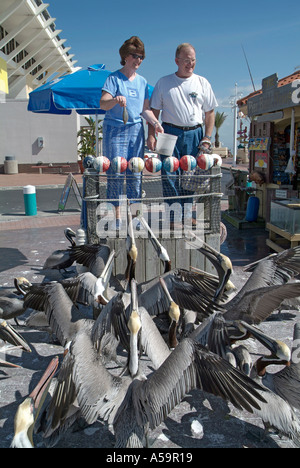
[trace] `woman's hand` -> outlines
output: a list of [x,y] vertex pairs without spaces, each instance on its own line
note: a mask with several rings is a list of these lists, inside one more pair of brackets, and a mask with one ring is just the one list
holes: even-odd
[[117,104],[119,104],[120,107],[126,107],[126,98],[127,97],[119,95],[121,96],[117,96],[114,98]]

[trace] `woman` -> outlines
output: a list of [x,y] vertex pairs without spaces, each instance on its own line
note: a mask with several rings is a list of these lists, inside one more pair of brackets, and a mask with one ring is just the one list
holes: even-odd
[[[136,36],[132,36],[130,39],[126,40],[119,50],[122,68],[111,74],[107,79],[103,87],[100,102],[100,108],[106,111],[103,126],[103,154],[111,160],[117,156],[121,156],[128,161],[135,156],[143,158],[145,142],[144,128],[141,116],[154,127],[156,132],[163,132],[163,129],[150,109],[149,102],[149,95],[147,82],[137,71],[145,57],[144,43]],[[110,167],[108,175],[107,199],[118,199],[123,194],[124,174],[115,174]],[[126,183],[128,199],[141,198],[141,174],[132,173],[128,168],[126,171],[127,179]],[[121,229],[120,208],[119,201],[111,202],[115,207],[116,229]]]

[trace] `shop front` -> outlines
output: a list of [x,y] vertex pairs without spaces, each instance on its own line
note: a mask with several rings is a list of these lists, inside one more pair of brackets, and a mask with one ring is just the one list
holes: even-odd
[[300,70],[287,77],[279,80],[276,73],[262,80],[262,90],[253,93],[237,102],[239,108],[251,121],[249,139],[249,177],[255,188],[255,195],[260,199],[260,207],[259,214],[265,221],[270,234],[267,243],[273,250],[278,251],[300,243]]

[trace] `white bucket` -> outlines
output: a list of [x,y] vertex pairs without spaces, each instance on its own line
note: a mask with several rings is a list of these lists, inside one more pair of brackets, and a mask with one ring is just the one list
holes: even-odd
[[178,137],[174,135],[163,133],[159,133],[157,134],[156,153],[168,156],[172,156],[173,154],[174,148]]

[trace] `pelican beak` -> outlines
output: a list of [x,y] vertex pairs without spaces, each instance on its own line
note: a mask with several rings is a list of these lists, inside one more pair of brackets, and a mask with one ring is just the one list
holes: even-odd
[[214,266],[217,270],[219,278],[220,283],[215,293],[214,298],[216,300],[223,294],[224,290],[232,272],[232,264],[229,258],[219,252],[199,238],[192,232],[188,232],[191,238],[190,240],[186,239],[186,242],[192,246],[204,255]]
[[135,279],[132,279],[130,284],[131,290],[131,309],[137,311],[138,309],[138,300],[137,287],[137,283]]
[[130,283],[131,285],[131,314],[128,323],[128,327],[130,331],[133,335],[137,335],[137,334],[141,327],[141,322],[138,311],[138,302],[137,287],[136,282],[133,278]]
[[139,219],[145,229],[148,233],[148,237],[154,248],[159,258],[165,266],[165,272],[167,272],[171,270],[171,261],[168,253],[165,247],[163,247],[146,221],[144,217],[140,215]]
[[222,278],[222,274],[220,279],[221,280],[219,285],[215,292],[214,297],[215,300],[219,298],[223,293],[225,289],[231,275],[232,271],[233,270],[229,269],[226,272],[224,269],[224,274]]
[[53,378],[58,367],[59,361],[59,359],[56,355],[56,357],[52,359],[46,370],[37,385],[34,389],[30,394],[29,397],[33,400],[34,404],[34,408],[37,409],[39,408],[42,401],[43,396],[45,396],[46,392],[47,391],[52,379]]
[[94,299],[97,302],[102,305],[106,305],[109,301],[105,298],[104,293],[106,290],[112,273],[113,265],[113,261],[115,257],[115,252],[116,251],[112,250],[103,271],[97,280],[95,288],[95,292]]
[[10,325],[4,320],[0,320],[0,335],[3,340],[8,342],[13,345],[19,347],[23,350],[27,352],[31,352],[31,350],[29,346],[23,337]]
[[0,359],[0,366],[6,367],[21,368],[23,367],[18,365],[17,365],[4,360]]
[[14,284],[18,292],[22,294],[22,295],[26,295],[29,289],[32,285],[25,277],[18,277],[14,278]]
[[266,348],[270,350],[272,357],[281,361],[285,363],[289,364],[291,357],[291,353],[289,347],[283,342],[279,340],[276,340],[270,337],[257,328],[245,322],[241,321],[241,325],[249,331],[252,337],[256,338],[259,342],[263,344]]
[[170,348],[173,349],[178,345],[176,334],[178,322],[180,318],[180,309],[178,305],[174,302],[172,298],[165,282],[163,278],[161,277],[160,276],[159,280],[162,287],[167,297],[170,302],[169,312],[169,316],[171,320],[168,337],[169,345]]
[[112,273],[113,263],[113,261],[115,257],[115,252],[116,251],[112,250],[105,266],[100,276],[100,278],[102,278],[105,285],[107,286]]

